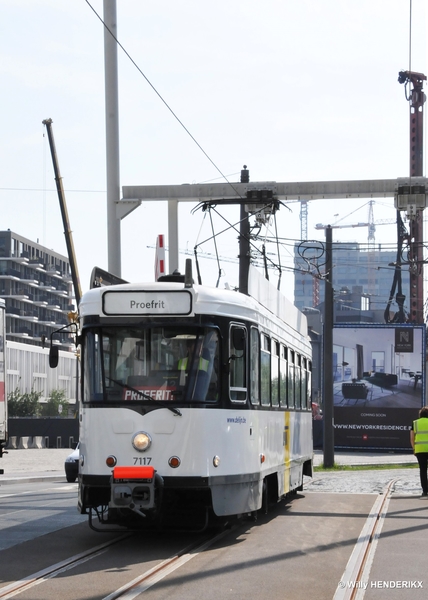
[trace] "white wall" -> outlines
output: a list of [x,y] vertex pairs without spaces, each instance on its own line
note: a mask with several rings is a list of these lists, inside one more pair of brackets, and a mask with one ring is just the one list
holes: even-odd
[[77,362],[75,354],[71,352],[60,351],[58,368],[52,370],[49,366],[49,349],[22,343],[10,341],[6,341],[6,393],[9,393],[19,386],[21,393],[29,392],[33,389],[38,392],[42,392],[41,401],[47,400],[52,390],[64,390],[66,398],[73,404],[76,400]]

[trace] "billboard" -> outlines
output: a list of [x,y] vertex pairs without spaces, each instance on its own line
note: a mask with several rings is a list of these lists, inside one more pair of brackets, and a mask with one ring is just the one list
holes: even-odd
[[419,409],[425,404],[425,327],[405,324],[374,324],[366,325],[344,324],[335,326],[333,330],[333,374],[334,432],[335,448],[365,449],[410,450],[409,433],[413,420],[417,418]]

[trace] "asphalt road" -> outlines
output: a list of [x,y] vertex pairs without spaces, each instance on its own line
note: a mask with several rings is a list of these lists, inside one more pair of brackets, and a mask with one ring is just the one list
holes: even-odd
[[[26,522],[0,530],[0,536],[10,536],[16,527],[17,534],[12,545],[0,550],[0,596],[4,587],[22,579],[35,580],[34,586],[15,596],[24,600],[79,600],[112,599],[120,588],[154,570],[157,574],[157,580],[133,588],[125,597],[129,600],[143,596],[149,600],[217,600],[225,598],[244,600],[259,595],[270,600],[300,600],[305,597],[327,600],[332,599],[358,537],[374,501],[372,494],[300,494],[294,499],[276,505],[268,515],[260,516],[257,521],[244,521],[205,549],[188,553],[182,562],[174,560],[174,556],[196,539],[196,534],[135,534],[107,548],[101,548],[90,556],[81,558],[52,577],[35,575],[74,556],[79,557],[90,548],[98,549],[112,534],[96,534],[84,523],[71,525],[67,520],[72,513],[65,505],[70,501],[69,493],[60,482],[42,489],[44,484],[31,484],[27,494],[18,490],[21,484],[6,486],[18,492],[7,498],[0,498],[0,524],[3,511],[6,523],[11,516],[9,511],[17,503]],[[17,536],[34,523],[33,539]],[[162,564],[173,558],[170,569],[162,572]],[[69,484],[70,489],[75,489],[77,484]]]
[[77,511],[77,484],[69,484],[56,480],[29,483],[25,482],[0,486],[0,550],[4,550],[66,527],[87,521],[87,517],[80,515]]
[[[405,560],[412,558],[411,545],[414,539],[426,517],[427,505],[418,500],[420,492],[418,469],[405,468],[384,470],[317,472],[312,480],[306,480],[304,491],[297,498],[279,504],[266,516],[259,516],[257,522],[245,522],[220,541],[204,551],[191,554],[186,562],[169,571],[143,593],[150,600],[215,600],[219,598],[248,599],[257,593],[272,600],[299,600],[305,596],[328,600],[334,597],[349,559],[374,502],[388,481],[395,480],[391,508],[397,506],[386,523],[373,561],[370,583],[384,578],[415,579],[415,573],[409,570]],[[87,517],[77,513],[77,484],[66,484],[63,463],[71,450],[67,449],[10,450],[0,463],[6,474],[0,477],[0,596],[2,587],[100,544],[115,535],[94,533],[87,524]],[[169,558],[188,542],[188,536],[140,534],[80,562],[53,578],[42,578],[37,586],[17,596],[23,600],[55,600],[59,597],[72,600],[106,599],[119,588]],[[373,462],[401,462],[397,456],[377,456]],[[371,458],[341,455],[339,460],[350,462]],[[366,599],[377,597],[378,588],[366,591]],[[405,455],[402,462],[414,462],[413,455]],[[138,586],[129,599],[139,596]],[[413,592],[412,598],[423,597]]]

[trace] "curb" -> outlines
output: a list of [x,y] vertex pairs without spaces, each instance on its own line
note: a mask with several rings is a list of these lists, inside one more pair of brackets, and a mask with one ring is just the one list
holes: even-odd
[[50,475],[49,474],[36,476],[36,475],[26,475],[18,476],[20,475],[7,476],[0,476],[0,486],[5,485],[25,483],[39,482],[52,481],[50,482],[57,481],[67,483],[65,475],[61,475],[57,474]]

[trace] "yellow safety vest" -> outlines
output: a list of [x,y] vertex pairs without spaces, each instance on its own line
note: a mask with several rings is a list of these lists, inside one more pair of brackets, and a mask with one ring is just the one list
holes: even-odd
[[413,429],[415,436],[415,440],[414,449],[415,453],[428,453],[428,418],[419,418],[413,422]]
[[[201,357],[200,356],[198,366],[198,370],[203,371],[208,371],[209,361]],[[185,371],[188,369],[188,357],[179,360],[178,363],[178,370]]]

